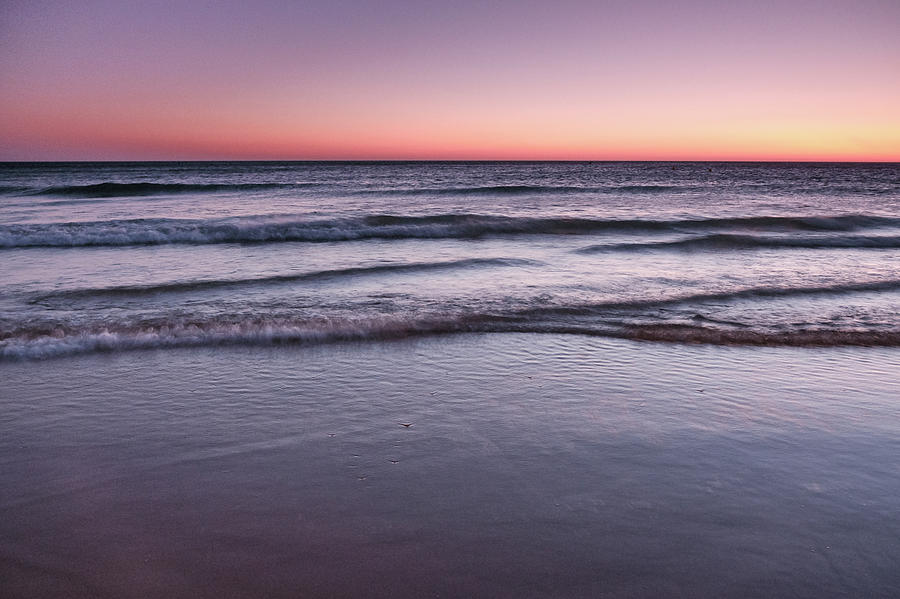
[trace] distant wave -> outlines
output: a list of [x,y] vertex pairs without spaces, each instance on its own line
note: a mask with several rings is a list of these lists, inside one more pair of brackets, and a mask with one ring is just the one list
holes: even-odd
[[646,193],[696,189],[696,187],[657,184],[630,185],[586,186],[555,185],[500,185],[457,187],[382,189],[363,190],[355,193],[386,195],[511,195],[538,194],[544,195],[586,193],[644,192]]
[[[93,197],[121,197],[160,194],[202,193],[312,187],[322,184],[310,181],[301,181],[290,183],[214,183],[204,184],[190,183],[116,182],[109,181],[92,184],[38,187],[0,185],[0,194],[17,194]],[[431,195],[463,195],[480,194],[491,195],[540,193],[547,194],[634,192],[659,192],[696,189],[696,186],[684,186],[657,184],[593,186],[557,185],[522,185],[493,185],[460,187],[382,188],[347,190],[347,194],[410,195],[424,194]]]
[[686,250],[738,250],[758,248],[783,248],[816,249],[841,248],[846,249],[858,248],[883,249],[893,249],[900,248],[900,236],[858,236],[806,237],[774,237],[732,234],[712,234],[703,236],[673,241],[659,242],[613,244],[599,244],[580,249],[578,253],[600,253],[610,251],[667,249]]
[[[131,197],[152,195],[196,193],[213,193],[269,190],[316,187],[322,185],[314,182],[274,183],[211,183],[205,184],[189,183],[119,182],[106,181],[101,183],[44,187],[0,186],[0,193],[87,198]],[[690,189],[684,186],[647,184],[643,185],[578,186],[562,185],[497,185],[462,187],[412,188],[396,188],[348,190],[344,193],[356,195],[489,195],[551,194],[638,192],[650,193]]]
[[[200,184],[135,182],[131,183],[107,182],[93,184],[60,186],[26,189],[30,195],[67,196],[86,198],[98,198],[140,196],[167,194],[202,193],[211,193],[237,191],[255,191],[296,187],[307,187],[315,185],[314,183],[242,183],[220,184]],[[20,188],[20,192],[25,190]]]
[[29,190],[29,188],[20,186],[12,186],[0,185],[0,194],[10,194],[21,193]]
[[400,264],[388,264],[317,271],[302,273],[249,278],[214,280],[203,280],[145,285],[119,286],[88,289],[78,289],[41,294],[31,300],[31,303],[40,303],[48,300],[151,295],[161,293],[198,291],[210,289],[227,288],[330,279],[389,273],[416,272],[474,267],[497,266],[504,267],[537,264],[535,261],[511,258],[472,258],[438,262],[424,262]]
[[[332,220],[275,220],[265,217],[208,220],[146,219],[41,224],[0,225],[0,248],[25,247],[108,246],[185,243],[190,244],[283,242],[287,241],[316,242],[370,239],[442,238],[474,238],[491,235],[586,234],[602,232],[677,232],[730,229],[742,229],[784,231],[850,231],[862,228],[900,226],[900,218],[851,215],[828,217],[752,217],[705,219],[651,220],[533,217],[511,217],[469,214],[444,214],[427,216],[376,215]],[[739,238],[722,237],[719,241],[741,242]],[[716,243],[715,237],[701,243]],[[598,251],[606,245],[583,251]]]

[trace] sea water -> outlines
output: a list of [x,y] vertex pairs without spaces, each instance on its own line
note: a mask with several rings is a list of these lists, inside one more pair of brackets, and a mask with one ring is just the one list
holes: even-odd
[[300,343],[464,332],[549,331],[662,341],[725,344],[827,346],[900,344],[896,314],[900,292],[900,169],[897,165],[644,163],[119,163],[4,165],[0,192],[0,245],[3,261],[0,359],[39,358],[87,352],[190,345]]

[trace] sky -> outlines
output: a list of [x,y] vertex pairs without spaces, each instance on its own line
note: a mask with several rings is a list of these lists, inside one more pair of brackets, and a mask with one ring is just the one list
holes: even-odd
[[390,159],[755,160],[900,160],[900,0],[670,1],[377,1],[104,1],[0,0],[0,160]]

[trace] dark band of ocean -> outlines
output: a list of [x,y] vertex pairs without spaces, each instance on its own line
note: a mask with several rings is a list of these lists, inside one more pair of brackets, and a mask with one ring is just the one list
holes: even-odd
[[900,165],[870,163],[192,162],[184,163],[0,163],[0,595],[14,597],[895,597],[900,595],[900,191]]

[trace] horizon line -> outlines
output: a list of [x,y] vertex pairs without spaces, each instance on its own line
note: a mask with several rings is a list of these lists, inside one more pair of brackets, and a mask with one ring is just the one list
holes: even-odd
[[794,164],[900,164],[900,159],[817,160],[813,159],[558,159],[513,159],[455,158],[451,159],[433,158],[286,158],[267,158],[257,159],[251,158],[229,159],[218,158],[206,159],[101,159],[53,160],[0,160],[0,164],[105,163],[208,163],[212,162],[251,163],[268,163],[287,162],[310,163],[684,163],[725,163]]

